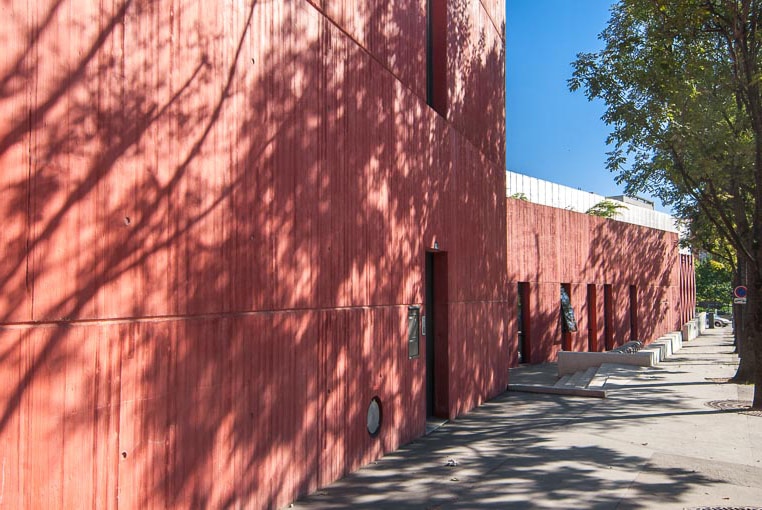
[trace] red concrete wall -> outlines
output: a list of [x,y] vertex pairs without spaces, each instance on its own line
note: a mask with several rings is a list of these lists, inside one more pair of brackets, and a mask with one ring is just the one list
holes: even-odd
[[[593,307],[596,327],[592,332],[594,349],[605,350],[604,325],[606,321],[604,306],[605,285],[611,285],[612,297],[610,322],[614,346],[633,339],[630,308],[630,286],[635,286],[635,317],[636,339],[648,342],[670,331],[681,329],[684,308],[692,306],[685,300],[690,294],[680,280],[688,273],[682,270],[676,234],[513,199],[507,199],[508,257],[508,278],[510,287],[515,288],[518,282],[529,282],[531,313],[529,362],[536,363],[555,360],[557,353],[562,347],[562,334],[560,322],[560,285],[566,283],[571,285],[570,296],[578,324],[577,332],[570,333],[571,349],[585,352],[589,347],[589,320],[588,307]],[[516,345],[517,325],[510,321],[507,326],[512,347]],[[588,303],[587,285],[595,285],[595,303]],[[516,363],[515,350],[510,357]]]
[[[424,252],[437,244],[448,256],[448,415],[455,416],[503,390],[507,382],[510,309],[505,271],[503,12],[497,2],[457,1],[448,2],[448,119],[425,105],[425,0],[228,2],[214,6],[199,0],[89,2],[82,0],[10,0],[0,4],[0,175],[3,258],[0,262],[0,449],[3,453],[3,503],[13,508],[275,507],[327,483],[423,433],[425,422],[425,344],[420,359],[407,359],[406,306],[424,303]],[[366,433],[366,407],[375,394],[383,400],[384,424],[378,438]]]
[[681,301],[683,305],[681,309],[681,322],[685,323],[693,319],[696,311],[696,290],[694,260],[692,254],[680,254],[680,279]]

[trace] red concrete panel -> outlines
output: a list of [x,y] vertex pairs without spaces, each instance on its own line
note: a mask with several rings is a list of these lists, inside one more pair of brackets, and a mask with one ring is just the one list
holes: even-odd
[[420,71],[426,67],[426,0],[386,0],[380,1],[310,0],[311,3],[323,11],[328,18],[369,53],[378,62],[421,99],[425,100],[425,74]]
[[[447,4],[447,76],[437,75],[435,69],[435,80],[446,80],[447,117],[459,131],[481,151],[487,159],[502,169],[505,165],[505,135],[504,128],[505,110],[502,92],[493,86],[497,83],[504,82],[504,27],[490,19],[481,2],[443,2],[433,4]],[[438,111],[445,111],[435,106]]]
[[369,12],[370,18],[366,24],[368,44],[368,51],[396,76],[398,80],[420,98],[425,98],[425,75],[421,70],[425,68],[425,14],[426,2],[422,0],[388,0],[384,1],[369,1],[366,9],[359,10],[353,1],[352,15],[357,18]]
[[630,319],[629,296],[629,286],[621,284],[612,284],[613,306],[614,345],[619,346],[630,340]]
[[[33,221],[30,208],[30,200],[33,183],[29,178],[30,168],[28,139],[25,143],[18,143],[0,149],[0,191],[4,197],[0,209],[4,221],[4,228],[0,230],[0,240],[4,253],[0,263],[0,287],[4,290],[0,295],[0,316],[4,322],[30,321],[32,317],[33,289],[33,279],[29,269],[29,257],[26,249],[28,240],[31,236],[31,225]],[[20,119],[28,109],[26,102],[19,101],[11,103],[0,102],[0,132],[5,133],[12,130],[11,119]],[[12,33],[0,31],[4,49],[11,54],[15,54],[14,47],[25,38],[19,34],[15,39]],[[9,35],[13,41],[6,40]]]
[[[460,224],[463,228],[458,231],[456,250],[461,256],[454,260],[455,265],[452,274],[456,279],[451,286],[455,291],[453,301],[470,301],[477,300],[484,296],[495,298],[504,293],[504,274],[499,267],[495,267],[492,254],[497,253],[502,260],[504,248],[498,245],[501,237],[495,233],[494,228],[504,228],[504,223],[498,222],[492,223],[483,213],[480,208],[473,207],[474,203],[489,203],[493,201],[492,191],[502,185],[502,172],[497,174],[488,166],[487,180],[477,186],[469,180],[468,176],[473,172],[481,171],[476,164],[468,164],[457,165],[464,168],[453,176],[453,190],[459,190],[463,198],[454,208],[448,221]],[[453,144],[453,149],[458,150],[457,158],[463,162],[476,161],[468,144]],[[480,237],[477,243],[473,242],[474,233]],[[481,225],[490,225],[490,229],[484,229]]]
[[592,284],[588,284],[587,287],[585,307],[581,314],[584,318],[585,324],[584,331],[587,341],[587,351],[596,352],[603,350],[605,339],[603,336],[603,326],[604,322],[603,309],[603,286]]
[[560,347],[561,338],[560,323],[560,309],[559,287],[557,283],[543,283],[531,282],[529,289],[530,307],[531,311],[529,333],[529,343],[530,347],[529,362],[534,363],[555,359],[556,352]]
[[[451,314],[456,318],[449,333],[455,338],[451,342],[450,355],[452,370],[449,393],[452,404],[451,417],[459,415],[495,396],[504,390],[507,383],[507,367],[510,362],[508,346],[507,328],[504,321],[494,322],[499,313],[509,316],[510,312],[505,304],[473,303],[465,303],[451,306]],[[487,364],[483,361],[486,357],[491,361]]]
[[695,287],[695,274],[693,256],[690,254],[681,254],[680,259],[680,320],[683,324],[693,318],[695,311],[696,304]]
[[24,373],[28,368],[29,362],[28,350],[31,343],[32,332],[21,329],[1,328],[0,333],[0,351],[3,361],[0,365],[0,396],[6,407],[3,413],[0,431],[0,448],[3,452],[6,476],[5,488],[3,492],[3,502],[13,508],[22,508],[24,504],[24,485],[30,474],[24,470],[25,452],[31,446],[26,443],[28,436],[28,429],[26,423],[28,395],[27,388],[23,381]]
[[[73,473],[80,472],[91,474],[96,471],[98,457],[92,454],[97,444],[92,440],[96,437],[95,422],[95,399],[99,376],[95,370],[96,366],[92,361],[98,359],[99,339],[97,335],[89,336],[84,328],[77,328],[66,340],[72,351],[78,350],[80,355],[67,357],[65,375],[62,430],[63,428],[63,440],[60,450],[62,461],[61,471],[63,475],[62,488],[62,507],[79,507],[86,501],[98,502],[95,498],[96,490],[95,484],[96,478],[92,476],[83,477],[76,482]],[[92,443],[93,448],[82,448]]]
[[[4,5],[4,17],[25,21],[6,25],[0,31],[0,43],[3,49],[3,56],[0,60],[0,75],[3,79],[4,97],[14,97],[13,101],[6,100],[0,101],[0,187],[3,199],[0,209],[4,222],[0,237],[4,254],[0,262],[0,316],[4,321],[26,321],[31,319],[32,309],[32,284],[29,280],[27,242],[31,237],[34,218],[31,214],[31,197],[33,166],[32,138],[27,130],[34,92],[29,86],[30,68],[38,64],[39,54],[27,52],[29,33],[34,21],[26,18],[30,10],[37,14],[36,6],[21,2]],[[43,190],[51,186],[40,186]]]

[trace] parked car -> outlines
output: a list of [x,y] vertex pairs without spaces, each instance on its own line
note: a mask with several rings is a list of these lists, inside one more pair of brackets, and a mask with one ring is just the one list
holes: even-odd
[[725,318],[716,316],[714,319],[714,323],[715,327],[725,327],[731,324],[731,321]]

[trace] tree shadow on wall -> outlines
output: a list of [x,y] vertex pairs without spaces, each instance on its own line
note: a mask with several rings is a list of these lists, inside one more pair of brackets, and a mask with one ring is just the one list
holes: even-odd
[[[418,435],[423,428],[421,361],[407,361],[404,324],[405,304],[422,302],[423,240],[482,203],[497,204],[503,191],[464,176],[463,162],[477,158],[484,167],[467,169],[496,175],[504,170],[474,150],[386,70],[386,64],[360,49],[307,2],[256,2],[207,14],[196,2],[125,1],[110,10],[60,0],[36,4],[30,17],[14,12],[1,39],[11,56],[0,72],[0,137],[6,258],[0,263],[0,357],[4,390],[0,436],[19,477],[7,481],[6,500],[19,503],[70,502],[135,506],[275,506],[326,483]],[[424,69],[423,52],[409,49],[410,20],[425,21],[418,1],[376,2],[358,33],[368,34],[388,57],[413,56],[392,66],[400,76],[412,76]],[[504,247],[478,227],[456,245],[467,264],[476,259],[485,275],[503,274],[495,256],[478,256]],[[464,103],[474,97],[468,85],[502,73],[502,45],[478,47],[465,76]],[[375,393],[384,401],[386,427],[378,439],[365,432],[366,405]],[[480,278],[466,297],[488,301],[502,296],[497,277],[489,284]],[[503,127],[492,110],[484,137],[502,141]],[[502,105],[502,89],[496,89],[482,101]],[[493,220],[482,213],[472,224]],[[68,481],[75,471],[82,483]]]
[[[637,294],[637,329],[638,339],[644,341],[654,340],[658,334],[679,329],[681,325],[675,323],[679,317],[678,308],[680,304],[673,301],[680,298],[675,285],[680,283],[677,277],[673,278],[679,269],[677,238],[672,243],[670,233],[613,220],[591,218],[592,225],[589,253],[586,264],[607,282],[625,289],[634,284]],[[630,307],[629,296],[621,296],[612,303],[612,308],[616,345],[620,345],[629,339],[630,325]]]

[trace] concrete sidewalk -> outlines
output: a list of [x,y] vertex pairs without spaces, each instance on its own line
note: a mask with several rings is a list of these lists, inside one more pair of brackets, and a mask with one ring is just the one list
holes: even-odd
[[449,509],[495,508],[661,509],[707,507],[762,507],[762,416],[737,411],[738,401],[751,401],[752,387],[722,382],[734,374],[737,362],[729,329],[709,330],[659,366],[620,374],[606,385],[610,397],[601,399],[509,392],[416,441],[307,498],[294,503],[293,508],[340,508]]

